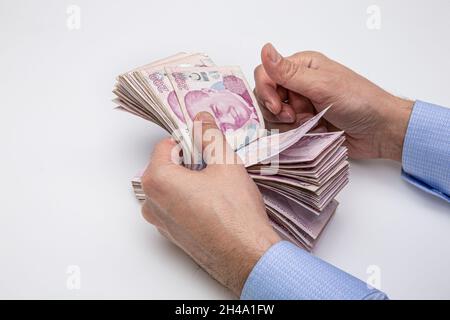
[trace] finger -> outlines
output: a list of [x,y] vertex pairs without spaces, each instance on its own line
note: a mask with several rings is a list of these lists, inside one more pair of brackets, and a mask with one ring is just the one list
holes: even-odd
[[184,167],[180,166],[179,157],[180,145],[175,141],[171,138],[165,138],[156,144],[152,153],[150,165],[158,167],[161,166],[173,166],[182,168]]
[[278,130],[281,132],[283,132],[291,130],[293,130],[291,129],[299,126],[314,116],[308,113],[302,113],[300,114],[296,114],[295,117],[295,121],[292,123],[277,123],[273,122],[271,123],[267,123],[267,128],[273,130]]
[[[288,93],[289,91],[287,89],[280,86],[277,86],[276,88],[276,92],[278,95],[279,99],[276,101],[285,102],[288,100]],[[258,93],[255,86],[254,92],[255,96],[260,104],[264,106],[266,105],[266,103]],[[274,114],[272,111],[270,112],[273,114]]]
[[170,241],[174,243],[175,243],[174,239],[171,237],[167,230],[158,227],[158,229],[157,227],[159,233],[164,237]]
[[218,128],[214,117],[209,112],[201,112],[196,115],[194,126],[194,144],[197,150],[201,153],[203,161],[209,166],[216,164],[234,164],[239,163],[239,159],[227,142],[226,139],[222,133]]
[[289,96],[288,93],[290,92],[287,89],[281,86],[277,86],[277,88],[276,90],[282,102],[286,102],[288,100]]
[[156,211],[152,210],[151,205],[149,205],[150,200],[147,200],[143,203],[141,211],[142,215],[146,221],[158,228],[164,228],[164,224],[155,212]]
[[308,113],[313,116],[315,114],[314,107],[310,100],[292,91],[287,92],[288,101],[281,103],[281,109],[280,114],[274,115],[264,107],[261,107],[261,110],[266,121],[273,123],[284,123],[291,124],[296,121],[296,114]]
[[[259,99],[255,89],[254,91],[257,98],[260,109],[266,122],[279,123],[293,123],[295,120],[295,112],[288,102],[280,102],[281,107],[280,112],[276,115],[265,106],[264,102]],[[281,87],[277,89],[281,101],[286,101],[288,98],[288,91]]]
[[279,122],[279,121],[276,115],[275,115],[269,110],[261,103],[259,103],[260,109],[264,119],[267,122]]
[[276,115],[270,110],[266,107],[264,101],[260,99],[260,97],[257,92],[255,87],[254,92],[254,94],[256,98],[260,109],[263,115],[265,121],[274,122],[279,122],[279,121]]
[[319,122],[317,126],[310,130],[309,133],[324,133],[328,132],[327,127],[326,125],[320,122]]
[[164,193],[167,189],[171,187],[171,183],[178,181],[172,177],[177,176],[188,178],[191,173],[191,171],[179,164],[179,152],[180,148],[174,140],[168,138],[160,141],[154,148],[150,161],[141,178],[142,187],[147,196],[151,196],[157,193]]
[[280,55],[274,47],[269,43],[263,47],[261,54],[262,64],[266,74],[272,81],[265,79],[265,83],[274,83],[301,94],[308,91],[312,83],[318,80],[318,73],[316,69],[310,68],[314,58],[311,53],[305,53],[302,55],[296,55],[295,59],[286,58]]
[[299,114],[300,113],[309,113],[313,115],[317,114],[316,113],[314,106],[311,101],[307,98],[299,94],[292,91],[289,91],[288,95],[289,97],[289,103],[292,107],[295,113]]
[[178,241],[175,240],[175,239],[170,233],[167,229],[163,228],[161,228],[157,227],[157,229],[160,234],[174,245],[184,250],[183,248]]
[[343,131],[337,127],[333,125],[329,122],[324,120],[326,128],[327,128],[327,131],[332,132],[339,131]]
[[277,114],[277,118],[279,121],[280,122],[290,124],[294,123],[296,118],[296,114],[292,106],[288,103],[282,103],[282,107],[280,112],[281,113]]
[[[277,115],[275,115],[262,105],[260,109],[266,122],[273,123],[293,123],[295,119],[295,113],[290,105],[283,102],[281,112]],[[287,117],[286,117],[285,113],[288,113]]]
[[[272,113],[276,115],[281,111],[281,102],[286,99],[282,100],[278,91],[278,87],[276,83],[269,77],[262,66],[260,66],[255,69],[254,75],[255,81],[255,94],[259,101]],[[280,93],[283,94],[282,90]]]

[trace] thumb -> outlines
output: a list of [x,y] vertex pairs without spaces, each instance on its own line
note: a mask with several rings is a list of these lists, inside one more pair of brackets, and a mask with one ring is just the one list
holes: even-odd
[[308,89],[316,77],[315,70],[310,68],[309,67],[312,57],[306,52],[296,56],[296,59],[282,57],[272,44],[268,43],[262,48],[261,56],[263,67],[269,77],[276,83],[281,86],[303,95]]
[[233,149],[229,146],[225,137],[219,128],[217,127],[215,119],[209,112],[201,112],[196,115],[194,122],[194,127],[193,131],[194,135],[194,147],[196,156],[203,160],[208,166],[218,164],[225,164],[236,163],[237,157]]
[[153,150],[149,166],[156,167],[179,167],[183,170],[185,168],[181,166],[181,158],[180,156],[181,146],[171,138],[165,138],[157,143]]

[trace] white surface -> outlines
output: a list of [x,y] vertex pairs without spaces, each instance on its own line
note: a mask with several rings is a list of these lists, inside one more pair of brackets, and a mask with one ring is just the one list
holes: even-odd
[[[216,63],[241,65],[252,83],[252,70],[259,62],[259,50],[265,42],[271,41],[285,54],[307,49],[322,51],[397,94],[450,106],[450,69],[449,20],[450,1],[174,1],[32,1],[0,0],[0,68],[1,114],[0,119],[1,173],[0,192],[0,298],[233,298],[230,294],[194,264],[179,250],[165,241],[140,215],[140,209],[132,194],[130,178],[145,165],[154,143],[164,135],[162,130],[140,119],[112,110],[111,91],[116,75],[131,68],[180,51],[203,51],[209,53]],[[352,162],[350,185],[339,196],[340,206],[317,247],[316,255],[365,280],[368,265],[378,265],[381,270],[381,286],[393,298],[450,298],[450,205],[421,192],[400,179],[400,166],[389,161]],[[66,8],[70,3],[81,7],[81,29],[69,31],[66,26]],[[368,30],[366,9],[372,3],[381,7],[381,30]],[[81,290],[68,290],[66,269],[71,264],[81,268]]]

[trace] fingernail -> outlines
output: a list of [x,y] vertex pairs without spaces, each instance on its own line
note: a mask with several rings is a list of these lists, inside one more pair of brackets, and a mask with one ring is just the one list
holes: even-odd
[[294,120],[292,116],[287,112],[286,111],[282,111],[278,116],[279,120],[283,121],[284,122],[290,123],[294,122]]
[[273,105],[269,102],[268,102],[264,104],[267,109],[273,113],[275,113],[274,110],[274,109]]
[[274,47],[273,45],[269,43],[268,48],[268,55],[272,63],[277,63],[281,58],[281,56]]
[[215,120],[213,116],[208,112],[201,112],[197,114],[195,118],[196,121],[200,121],[204,123],[215,123]]

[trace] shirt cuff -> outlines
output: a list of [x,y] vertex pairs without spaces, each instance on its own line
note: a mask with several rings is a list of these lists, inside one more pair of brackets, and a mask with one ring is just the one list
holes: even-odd
[[404,141],[402,161],[402,177],[409,182],[423,190],[450,202],[450,109],[420,101],[416,101],[413,108]]
[[372,288],[362,281],[314,256],[287,241],[281,241],[274,245],[260,258],[247,279],[241,295],[241,299],[262,299],[266,300],[285,299],[305,299],[309,300],[316,299],[323,299],[327,300],[344,299],[356,300],[363,299],[387,299],[387,295],[376,289]]

